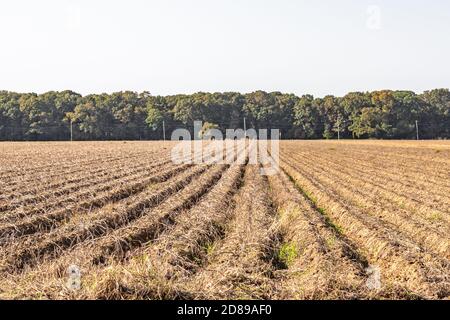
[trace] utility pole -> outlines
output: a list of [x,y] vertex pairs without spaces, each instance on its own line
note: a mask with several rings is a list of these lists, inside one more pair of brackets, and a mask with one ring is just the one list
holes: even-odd
[[73,141],[73,121],[71,118],[70,123],[70,139],[72,143]]
[[417,120],[415,121],[416,125],[416,137],[418,141],[419,139],[419,130],[418,121]]
[[338,123],[338,140],[340,140],[340,120]]
[[247,132],[246,127],[246,119],[244,116],[244,134],[246,135]]
[[165,126],[165,122],[163,119],[163,140],[166,141],[166,133]]

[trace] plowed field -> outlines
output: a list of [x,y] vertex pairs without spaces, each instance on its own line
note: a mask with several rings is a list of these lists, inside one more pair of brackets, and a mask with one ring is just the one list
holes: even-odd
[[353,141],[281,141],[280,146],[280,169],[277,175],[262,176],[258,164],[176,164],[171,161],[171,142],[0,143],[0,298],[57,299],[405,299],[444,299],[450,296],[450,142]]

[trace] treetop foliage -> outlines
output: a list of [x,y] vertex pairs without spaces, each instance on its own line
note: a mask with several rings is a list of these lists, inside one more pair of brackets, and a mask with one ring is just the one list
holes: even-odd
[[411,139],[416,138],[416,121],[418,121],[421,139],[450,139],[450,89],[436,89],[419,94],[409,91],[396,91],[386,90],[370,92],[352,92],[343,97],[327,96],[319,99],[307,94],[299,97],[293,94],[258,91],[246,94],[234,92],[218,93],[209,93],[201,92],[189,95],[153,96],[148,92],[139,93],[127,91],[108,94],[96,94],[84,96],[72,91],[52,92],[41,94],[0,91],[0,140],[69,140],[71,126],[76,140],[126,140],[163,139],[163,122],[168,139],[175,128],[185,128],[193,130],[193,121],[203,121],[209,127],[221,130],[243,128],[245,117],[247,128],[262,129],[280,129],[283,139],[333,139],[338,137],[348,138]]

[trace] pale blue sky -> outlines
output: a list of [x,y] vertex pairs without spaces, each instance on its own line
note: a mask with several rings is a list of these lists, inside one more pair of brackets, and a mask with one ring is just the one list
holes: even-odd
[[153,94],[190,93],[200,91],[233,91],[248,92],[259,89],[300,94],[311,93],[320,96],[327,94],[341,95],[347,92],[381,89],[410,89],[419,92],[430,88],[450,86],[450,1],[444,0],[340,0],[130,0],[126,1],[26,0],[1,0],[0,7],[0,89],[24,92],[72,89],[83,94],[124,90],[149,91]]

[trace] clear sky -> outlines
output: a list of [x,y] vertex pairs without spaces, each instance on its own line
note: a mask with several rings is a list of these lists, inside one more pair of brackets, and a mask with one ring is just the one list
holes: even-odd
[[130,0],[126,1],[74,0],[0,0],[0,90],[41,93],[45,91],[71,89],[83,94],[109,92],[125,90],[146,91],[156,94],[192,93],[199,91],[233,91],[248,92],[259,89],[322,96],[328,94],[342,95],[347,92],[381,89],[409,89],[417,92],[438,87],[450,87],[450,1],[446,0],[182,0]]

